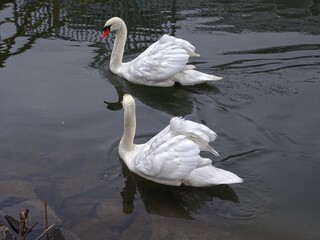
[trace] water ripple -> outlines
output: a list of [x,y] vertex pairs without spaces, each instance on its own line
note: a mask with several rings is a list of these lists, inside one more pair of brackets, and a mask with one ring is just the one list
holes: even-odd
[[221,162],[224,162],[230,159],[241,157],[242,157],[258,152],[264,151],[264,149],[257,148],[257,149],[248,150],[248,151],[241,152],[234,154],[228,156],[222,159]]
[[278,46],[266,48],[256,49],[250,50],[232,51],[224,53],[224,55],[230,55],[249,54],[266,54],[283,53],[295,51],[317,50],[319,50],[320,48],[320,44],[296,44],[298,45],[282,46]]

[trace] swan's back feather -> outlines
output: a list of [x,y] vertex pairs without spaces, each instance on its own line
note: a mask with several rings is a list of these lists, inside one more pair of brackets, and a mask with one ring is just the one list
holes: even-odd
[[134,161],[136,165],[136,170],[138,174],[143,175],[154,178],[165,179],[171,180],[183,178],[192,172],[198,165],[201,161],[201,157],[199,155],[200,150],[195,143],[183,135],[178,135],[174,136],[172,133],[168,133],[162,137],[158,137],[151,139],[148,143],[148,147],[145,151],[138,155]]
[[173,85],[175,81],[169,79],[173,76],[181,72],[196,68],[192,65],[186,65],[190,56],[198,56],[194,51],[195,47],[187,41],[164,34],[158,41],[154,43],[136,58],[130,62],[123,63],[119,74],[133,82],[149,85]]
[[218,155],[216,151],[207,144],[216,139],[216,133],[204,125],[200,124],[178,117],[172,118],[168,127],[167,127],[154,137],[145,145],[145,151],[136,157],[135,162],[137,172],[143,175],[154,178],[173,179],[181,179],[191,173],[194,169],[208,165],[211,165],[211,160],[202,158],[199,154],[201,150],[206,150]]

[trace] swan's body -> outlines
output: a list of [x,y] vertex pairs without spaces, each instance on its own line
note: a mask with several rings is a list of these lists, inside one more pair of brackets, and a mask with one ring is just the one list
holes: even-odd
[[215,140],[217,134],[205,126],[191,121],[176,117],[172,118],[169,125],[145,144],[141,144],[137,145],[133,143],[136,128],[135,105],[135,101],[131,95],[125,94],[122,102],[124,110],[124,133],[119,145],[119,154],[131,171],[146,179],[163,184],[178,186],[182,184],[198,187],[225,184],[241,183],[243,180],[236,175],[228,171],[212,166],[212,161],[208,158],[203,158],[199,155],[200,151],[208,151],[219,157],[219,155],[208,143]]
[[198,56],[200,55],[195,53],[195,47],[187,41],[164,34],[158,41],[154,43],[136,58],[129,62],[123,63],[122,61],[127,35],[127,28],[123,20],[118,17],[113,17],[107,21],[104,27],[104,31],[101,36],[102,39],[111,31],[116,31],[116,36],[111,56],[110,65],[110,70],[114,73],[126,79],[131,82],[144,85],[166,87],[173,86],[177,82],[183,85],[193,85],[222,79],[223,78],[207,74],[194,70],[195,66],[187,64],[189,56]]

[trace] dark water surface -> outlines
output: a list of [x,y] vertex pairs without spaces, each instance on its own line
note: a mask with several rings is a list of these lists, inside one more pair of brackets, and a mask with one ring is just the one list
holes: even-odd
[[[318,0],[174,1],[94,1],[52,0],[48,1],[24,0],[15,1],[1,0],[0,5],[0,205],[0,215],[5,215],[10,206],[20,212],[19,203],[35,199],[46,200],[57,217],[57,227],[69,230],[82,239],[319,239],[320,206],[320,152],[320,111],[319,84],[320,68],[320,8]],[[214,164],[234,172],[244,179],[244,184],[206,188],[180,190],[174,187],[163,186],[146,181],[131,174],[118,156],[117,147],[123,128],[123,114],[119,101],[125,92],[132,94],[137,100],[137,142],[144,142],[166,126],[172,116],[179,115],[207,125],[219,134],[214,146],[222,156],[213,159]],[[101,28],[108,17],[118,15],[127,22],[129,33],[124,59],[132,59],[165,32],[183,38],[193,43],[202,57],[190,60],[201,71],[222,76],[223,80],[213,84],[190,87],[155,88],[132,85],[109,72],[108,63],[114,36],[110,35],[106,42],[101,42],[99,38]]]

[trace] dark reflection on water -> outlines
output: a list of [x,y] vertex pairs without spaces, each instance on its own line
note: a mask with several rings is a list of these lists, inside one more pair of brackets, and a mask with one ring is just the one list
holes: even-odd
[[118,99],[114,102],[105,102],[110,110],[118,110],[122,108],[121,103],[124,94],[128,93],[139,99],[140,101],[149,106],[154,108],[171,114],[172,115],[184,116],[193,112],[193,107],[192,96],[187,93],[178,87],[164,88],[156,88],[136,85],[122,79],[110,72],[107,66],[104,65],[100,67],[100,73],[104,79],[105,78],[111,82],[115,89],[118,95]]
[[118,95],[118,100],[111,102],[109,100],[104,102],[107,104],[107,108],[111,110],[120,110],[122,106],[121,102],[124,94],[128,93],[132,95],[138,99],[143,103],[151,107],[170,114],[174,116],[185,116],[193,112],[194,104],[195,94],[213,94],[218,92],[218,90],[214,85],[210,85],[204,84],[193,87],[174,86],[169,88],[151,87],[140,85],[133,84],[119,77],[111,72],[110,71],[107,65],[108,63],[100,66],[99,71],[102,77],[106,79],[113,85]]
[[[9,0],[0,2],[0,213],[3,207],[17,207],[26,199],[44,199],[62,220],[62,227],[69,229],[83,239],[192,239],[282,239],[318,239],[319,205],[319,144],[319,76],[320,56],[319,37],[320,31],[319,0],[278,0],[214,1],[152,0],[93,1],[55,0],[45,1]],[[236,173],[245,179],[243,184],[200,189],[188,188],[184,190],[152,183],[132,174],[119,158],[117,148],[123,126],[123,115],[120,102],[124,93],[131,93],[137,100],[137,142],[145,142],[166,126],[172,116],[179,115],[207,125],[219,134],[214,146],[222,156],[214,159],[213,164]],[[114,38],[111,33],[106,42],[100,42],[100,31],[106,19],[115,14],[127,21],[129,33],[124,57],[126,61],[135,57],[164,33],[187,39],[195,45],[202,57],[189,60],[202,71],[219,75],[225,78],[221,82],[190,87],[154,88],[134,85],[112,74],[107,68]]]
[[124,188],[121,194],[123,198],[123,211],[126,213],[132,213],[134,206],[134,199],[137,190],[142,199],[147,212],[149,213],[167,217],[193,219],[191,213],[198,213],[202,206],[212,202],[214,198],[218,198],[222,200],[231,201],[235,203],[239,202],[238,197],[231,187],[227,185],[222,185],[209,188],[180,188],[161,185],[146,180],[130,172],[127,167],[123,164],[122,172],[126,179]]

